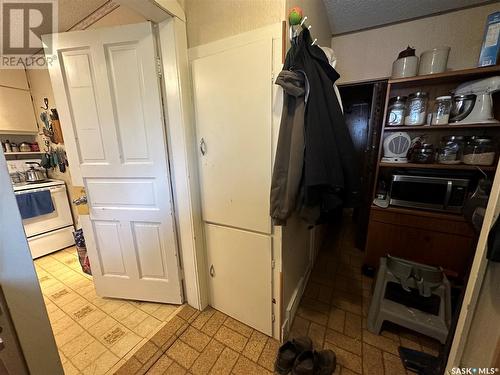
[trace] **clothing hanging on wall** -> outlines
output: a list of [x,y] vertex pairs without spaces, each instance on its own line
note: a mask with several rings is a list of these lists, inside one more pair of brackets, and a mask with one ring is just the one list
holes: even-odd
[[[320,46],[321,49],[325,54],[331,66],[335,69],[337,60],[334,52],[332,48]],[[344,112],[341,98],[339,90],[336,84],[335,83],[333,84],[335,92],[340,106],[342,110],[342,112]]]
[[[309,87],[309,91],[304,114],[304,160],[301,167],[302,171],[301,185],[296,198],[300,202],[296,205],[302,217],[311,224],[316,224],[322,214],[328,214],[342,207],[352,207],[358,204],[360,193],[360,182],[353,144],[342,113],[341,107],[334,89],[334,83],[340,76],[331,65],[325,54],[320,47],[311,44],[311,38],[308,30],[304,29],[295,40],[287,54],[283,71],[303,72]],[[282,147],[277,151],[276,160],[281,160],[289,156],[281,155],[288,148]],[[281,138],[283,133],[280,128],[280,138],[278,143],[288,142]],[[282,220],[271,213],[274,219]],[[283,116],[281,126],[286,126],[283,122]]]
[[303,73],[283,70],[277,77],[276,84],[283,88],[283,108],[280,128],[271,184],[271,215],[276,225],[284,225],[295,209],[302,175],[302,169],[304,157],[304,138],[305,86],[306,81]]

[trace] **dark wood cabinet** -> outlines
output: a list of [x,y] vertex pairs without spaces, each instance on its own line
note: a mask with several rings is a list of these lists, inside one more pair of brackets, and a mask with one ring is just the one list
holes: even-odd
[[451,274],[455,274],[460,277],[464,276],[474,253],[475,235],[473,229],[461,216],[428,212],[424,212],[407,209],[391,208],[384,209],[372,206],[370,214],[365,260],[365,265],[370,267],[377,268],[381,257],[389,254],[425,264],[442,267]]

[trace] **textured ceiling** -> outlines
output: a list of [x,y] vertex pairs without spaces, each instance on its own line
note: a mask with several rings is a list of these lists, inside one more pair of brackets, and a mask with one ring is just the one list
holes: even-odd
[[58,20],[59,24],[58,27],[60,32],[65,31],[69,29],[74,25],[92,13],[103,5],[109,1],[107,0],[58,0],[58,11],[59,15]]
[[332,34],[338,34],[360,30],[415,18],[426,16],[437,13],[475,5],[482,3],[491,2],[487,0],[323,0],[326,7]]

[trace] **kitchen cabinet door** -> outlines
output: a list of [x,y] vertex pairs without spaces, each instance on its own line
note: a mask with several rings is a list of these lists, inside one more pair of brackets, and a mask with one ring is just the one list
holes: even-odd
[[6,87],[0,87],[0,134],[36,134],[38,130],[35,116],[30,94],[29,91]]
[[8,87],[21,89],[25,90],[29,90],[29,88],[25,69],[0,69],[0,86],[4,86]]
[[205,226],[206,234],[207,264],[209,271],[209,285],[210,303],[213,307],[238,320],[268,335],[272,335],[272,260],[271,237],[241,230],[208,224]]
[[192,63],[194,100],[199,152],[201,194],[203,219],[207,222],[241,228],[263,233],[271,233],[271,221],[269,213],[269,197],[272,163],[272,147],[271,143],[272,129],[272,39],[269,37],[264,39],[195,59]]

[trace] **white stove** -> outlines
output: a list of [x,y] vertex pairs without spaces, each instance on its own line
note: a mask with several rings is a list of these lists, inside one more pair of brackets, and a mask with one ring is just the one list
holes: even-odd
[[54,207],[54,211],[50,213],[23,220],[23,224],[31,252],[34,259],[39,257],[59,250],[74,245],[73,233],[74,229],[67,191],[64,181],[49,179],[45,181],[36,183],[21,183],[13,184],[13,188],[16,195],[45,190],[49,189]]

